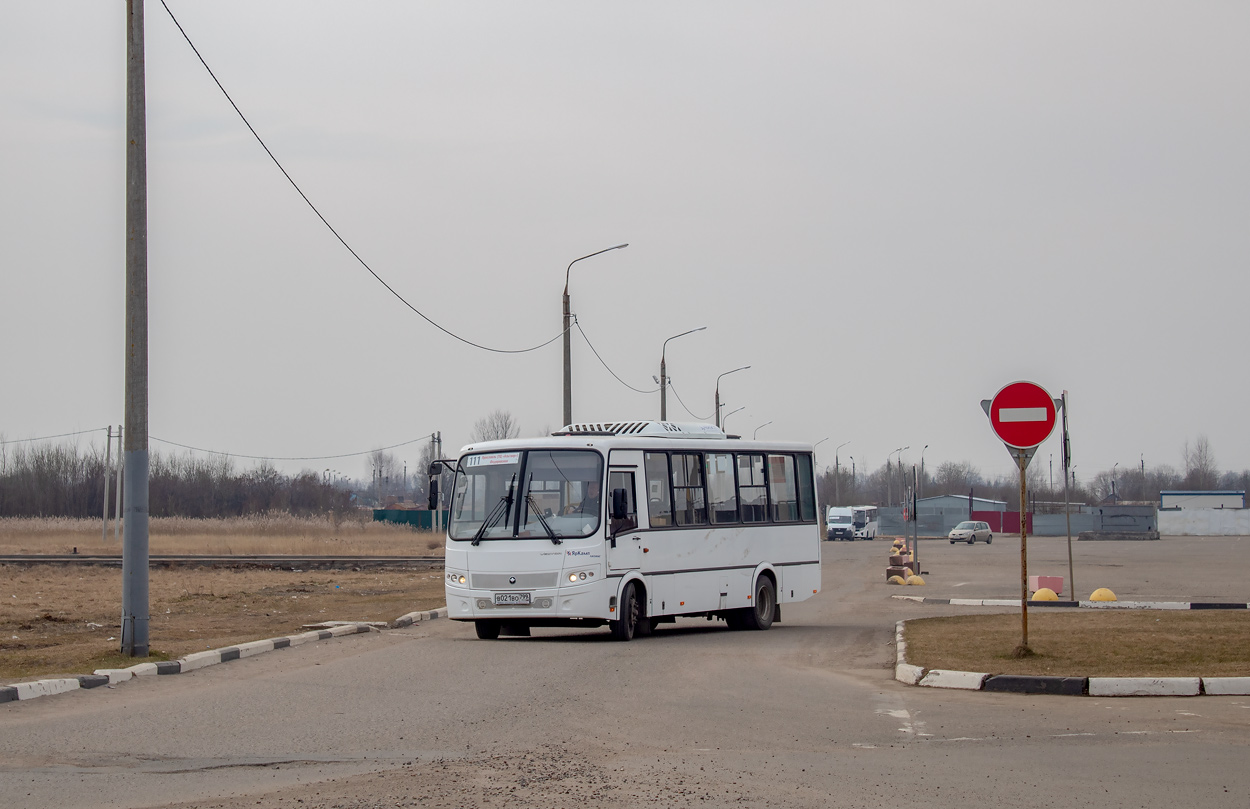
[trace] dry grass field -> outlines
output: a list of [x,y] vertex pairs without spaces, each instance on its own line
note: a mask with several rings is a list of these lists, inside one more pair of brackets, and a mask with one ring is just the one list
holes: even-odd
[[1017,660],[1010,655],[1021,639],[1020,613],[965,616],[911,620],[906,623],[907,662],[921,667],[1002,674],[1060,676],[1250,676],[1250,611],[1067,610],[1054,612],[1038,610],[1028,612],[1029,645],[1037,655]]
[[[390,621],[408,612],[436,608],[444,604],[442,569],[404,567],[295,571],[226,566],[154,567],[150,573],[150,660],[173,659],[192,652],[299,632],[302,625],[328,621]],[[141,661],[118,654],[122,585],[121,568],[51,564],[47,565],[0,565],[0,684],[31,678],[85,674],[99,668],[128,666]],[[275,517],[232,520],[152,519],[150,527],[151,554],[269,554],[353,556],[442,556],[442,540],[436,535],[389,524]],[[0,520],[0,554],[61,554],[77,547],[80,554],[121,554],[112,537],[101,543],[99,520]]]
[[[414,531],[406,526],[371,521],[371,515],[366,511],[347,519],[303,518],[286,515],[264,515],[252,517],[219,519],[153,518],[149,521],[150,554],[195,554],[218,555],[241,554],[405,556],[440,555],[444,543],[440,534]],[[92,555],[121,555],[120,539],[116,539],[112,522],[106,538],[102,536],[102,520],[57,518],[0,518],[0,554],[66,554],[74,552]]]

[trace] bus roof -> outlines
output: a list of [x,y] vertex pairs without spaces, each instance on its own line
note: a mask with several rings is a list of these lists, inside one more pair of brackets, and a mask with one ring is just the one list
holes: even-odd
[[[711,424],[650,421],[575,423],[547,436],[476,442],[461,447],[460,454],[490,450],[582,447],[629,448],[655,447],[658,441],[685,449],[704,449],[716,451],[768,451],[811,452],[813,447],[810,443],[748,440],[726,434],[719,428]],[[712,449],[717,441],[729,446]]]
[[728,436],[717,426],[696,422],[690,423],[659,421],[633,421],[627,422],[592,423],[577,423],[565,426],[552,436],[593,434],[598,435],[631,435],[651,437],[724,439]]

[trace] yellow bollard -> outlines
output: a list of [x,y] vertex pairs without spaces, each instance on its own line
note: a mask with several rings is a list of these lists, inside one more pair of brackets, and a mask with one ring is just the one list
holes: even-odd
[[912,575],[907,578],[905,583],[908,585],[917,586],[925,586],[925,581],[921,576],[917,575]]
[[893,575],[895,576],[891,576],[887,579],[887,583],[893,585],[902,585],[906,583],[902,577],[897,575]]
[[1049,588],[1040,588],[1039,590],[1035,591],[1030,600],[1035,601],[1059,601],[1057,594]]
[[1103,601],[1112,602],[1117,600],[1115,595],[1109,588],[1099,588],[1092,593],[1089,600],[1092,601]]

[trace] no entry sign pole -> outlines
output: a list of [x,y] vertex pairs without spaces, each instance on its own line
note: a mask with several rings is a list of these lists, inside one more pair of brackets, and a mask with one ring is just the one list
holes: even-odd
[[1033,383],[1020,381],[1004,386],[993,398],[980,402],[995,432],[1016,461],[1020,475],[1021,597],[1022,637],[1021,644],[1012,653],[1017,657],[1031,656],[1032,652],[1028,645],[1027,606],[1028,602],[1027,549],[1027,502],[1026,469],[1036,449],[1053,431],[1059,404],[1040,386]]

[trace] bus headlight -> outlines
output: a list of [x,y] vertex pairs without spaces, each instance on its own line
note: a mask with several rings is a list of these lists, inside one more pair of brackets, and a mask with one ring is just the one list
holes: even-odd
[[568,582],[576,584],[585,582],[595,577],[596,573],[594,569],[573,570],[566,574]]
[[453,572],[448,572],[446,575],[447,582],[454,585],[458,584],[463,585],[468,581],[464,574]]

